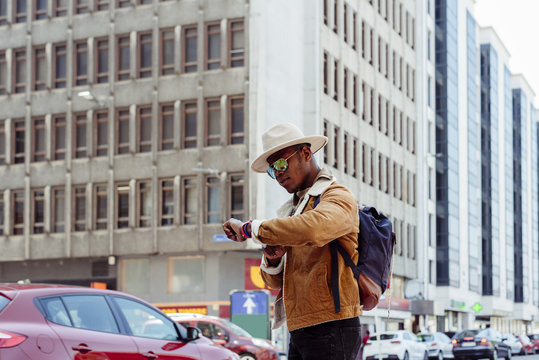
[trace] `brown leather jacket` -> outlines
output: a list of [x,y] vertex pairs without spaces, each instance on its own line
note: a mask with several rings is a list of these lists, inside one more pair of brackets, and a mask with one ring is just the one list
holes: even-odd
[[[252,222],[254,238],[264,244],[288,246],[288,250],[278,267],[271,267],[263,260],[261,266],[263,279],[269,287],[281,290],[275,304],[276,325],[280,326],[280,304],[284,298],[284,310],[289,331],[325,322],[359,316],[361,312],[357,283],[351,271],[339,255],[339,279],[341,311],[336,314],[331,289],[331,260],[329,243],[336,238],[351,256],[354,262],[358,260],[357,245],[357,236],[359,223],[357,203],[352,193],[345,187],[336,183],[328,170],[322,170],[312,186],[300,200],[297,196],[283,205],[279,211],[285,217],[262,221],[258,219]],[[313,210],[313,204],[317,195],[321,195],[319,203]],[[294,216],[287,216],[293,212],[295,207]]]

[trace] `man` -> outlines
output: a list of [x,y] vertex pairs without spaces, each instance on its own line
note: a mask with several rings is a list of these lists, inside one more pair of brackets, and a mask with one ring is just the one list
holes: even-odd
[[[223,226],[226,236],[235,241],[243,241],[251,237],[265,246],[261,267],[263,279],[269,287],[280,289],[275,306],[275,327],[279,327],[286,319],[290,335],[288,360],[336,359],[340,360],[355,359],[361,344],[359,317],[361,313],[358,285],[351,270],[339,256],[338,264],[340,309],[334,303],[331,278],[332,270],[329,243],[336,239],[352,257],[354,262],[358,260],[357,245],[357,235],[359,224],[357,203],[353,195],[347,188],[338,184],[328,170],[321,170],[312,155],[328,143],[325,136],[306,136],[293,124],[280,124],[269,129],[262,137],[264,153],[255,159],[251,166],[255,172],[266,172],[294,196],[277,211],[280,217],[269,220],[254,220],[243,223],[236,219],[230,219]],[[318,205],[314,204],[318,197]]]

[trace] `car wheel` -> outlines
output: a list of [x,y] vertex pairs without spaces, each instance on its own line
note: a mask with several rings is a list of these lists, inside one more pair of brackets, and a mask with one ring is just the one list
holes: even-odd
[[443,353],[441,350],[438,354],[438,360],[443,360],[444,358]]
[[510,350],[507,351],[507,356],[504,358],[507,360],[511,360],[512,354]]
[[409,355],[407,351],[405,351],[404,355],[403,360],[409,360]]
[[247,353],[245,353],[240,355],[240,360],[256,360],[256,358],[253,354]]
[[493,350],[493,352],[490,358],[492,360],[497,360],[498,358],[497,350],[495,350],[497,349]]

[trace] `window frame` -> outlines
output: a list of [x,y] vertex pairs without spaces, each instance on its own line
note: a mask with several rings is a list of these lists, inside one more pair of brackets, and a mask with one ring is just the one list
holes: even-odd
[[[53,88],[67,88],[67,43],[59,43],[53,45],[53,58],[52,60],[53,66],[52,70]],[[62,57],[66,58],[65,59],[63,72],[65,73],[65,77],[59,77],[57,69],[58,63],[58,59]]]
[[[73,86],[83,86],[88,85],[89,79],[88,73],[89,61],[89,49],[87,40],[83,40],[81,41],[75,41],[73,45]],[[86,68],[79,68],[79,56],[85,56],[86,60]]]
[[[174,178],[163,178],[159,180],[159,220],[158,227],[164,227],[173,226],[175,222],[175,216],[174,185]],[[165,192],[170,192],[172,200],[172,213],[165,214],[163,210],[165,205],[164,196]],[[170,223],[163,224],[164,220],[169,220]]]
[[[136,203],[137,216],[136,223],[138,228],[148,228],[152,227],[152,213],[153,215],[152,206],[153,202],[152,197],[152,184],[151,180],[137,180],[136,185],[136,196],[137,194]],[[150,203],[150,210],[148,214],[144,214],[143,194],[148,194]]]
[[[73,153],[72,155],[73,159],[77,159],[84,158],[88,157],[89,152],[88,151],[88,141],[87,137],[88,131],[88,117],[86,113],[73,113],[73,134],[72,138],[73,144]],[[78,143],[77,133],[78,127],[84,124],[84,134],[85,146],[81,148]],[[82,154],[82,156],[78,155]]]
[[[23,189],[19,190],[11,190],[11,205],[12,209],[11,216],[11,233],[14,235],[23,235],[24,233],[25,216],[24,211],[25,197],[25,193]],[[17,222],[18,218],[17,208],[17,203],[22,203],[22,210],[20,216],[23,222]]]
[[[47,147],[46,140],[46,131],[45,118],[41,116],[37,117],[32,117],[32,139],[31,143],[32,149],[31,162],[42,162],[46,160]],[[38,132],[40,132],[42,137],[43,149],[37,149],[38,142],[37,141],[38,136]]]
[[[107,83],[109,78],[109,61],[108,56],[109,58],[109,39],[106,37],[102,37],[100,38],[96,38],[95,41],[94,67],[94,78],[95,76],[94,83]],[[99,55],[104,51],[106,51],[106,57],[105,55],[106,63],[102,65],[100,61],[101,56]],[[101,65],[106,68],[106,72],[100,72]]]
[[[245,60],[245,25],[243,17],[242,19],[235,19],[229,20],[228,29],[229,29],[228,38],[228,66],[231,68],[236,67],[240,67],[244,66]],[[240,49],[234,49],[234,35],[239,32],[243,32],[243,46],[240,51]],[[235,28],[233,27],[237,24],[241,24],[241,27]]]
[[[215,22],[211,22],[205,23],[205,44],[204,59],[205,64],[204,69],[207,71],[218,70],[221,66],[221,29],[220,22]],[[218,57],[210,58],[211,53],[213,52],[210,47],[211,42],[210,40],[213,36],[217,36],[219,46],[216,52],[218,55]]]
[[[115,217],[115,229],[125,229],[130,227],[130,222],[129,220],[131,211],[130,204],[130,186],[129,182],[125,181],[120,181],[115,183],[115,189],[114,187],[115,195],[115,209],[114,213]],[[121,217],[121,210],[122,204],[120,200],[122,196],[126,196],[127,202],[127,215]]]
[[47,74],[45,69],[43,74],[39,71],[41,62],[44,61],[45,68],[47,68],[46,50],[44,46],[38,46],[33,48],[34,57],[33,58],[33,85],[32,87],[34,91],[46,90],[46,80]]
[[53,17],[60,17],[67,16],[68,9],[67,4],[67,0],[66,1],[66,7],[59,6],[61,0],[53,0]]
[[[196,204],[196,208],[194,212],[187,212],[187,205],[186,201],[190,198],[187,195],[187,190],[194,189],[195,194],[195,198],[198,199],[199,194],[199,190],[198,181],[196,176],[185,176],[181,178],[181,198],[180,207],[181,225],[197,225],[198,221],[199,204],[197,200]],[[187,219],[194,219],[194,222],[187,221]]]
[[[87,203],[88,205],[86,190],[86,185],[74,185],[72,194],[73,198],[72,201],[73,207],[72,214],[73,218],[72,225],[72,231],[75,232],[88,231],[87,210]],[[84,204],[84,213],[81,220],[78,219],[78,212],[77,201],[81,198],[83,198]],[[78,228],[82,225],[82,229]]]
[[[12,54],[12,62],[13,66],[12,73],[12,93],[24,93],[26,90],[26,86],[28,75],[26,72],[26,68],[27,56],[25,48],[20,48],[18,49],[13,49]],[[22,69],[21,80],[19,77],[19,69]]]
[[[219,97],[212,97],[204,99],[205,107],[205,121],[204,125],[205,131],[205,147],[214,146],[219,146],[222,132],[221,125],[221,102]],[[210,113],[214,112],[218,113],[218,119],[217,124],[219,129],[218,133],[210,133]]]
[[[45,192],[44,188],[32,188],[31,193],[31,226],[30,226],[32,234],[45,234],[45,206],[46,208],[45,199]],[[42,209],[43,213],[41,214],[42,218],[40,222],[37,221],[38,214],[37,211],[38,203],[42,203]],[[39,192],[42,195],[38,195]]]
[[[152,127],[152,122],[153,118],[152,113],[153,112],[151,103],[148,105],[141,105],[137,107],[137,142],[136,146],[139,153],[151,152],[152,148],[152,133],[151,135]],[[149,138],[146,138],[147,135],[142,133],[143,125],[145,121],[149,122],[149,127],[150,131]]]
[[[160,74],[162,76],[173,75],[175,72],[175,51],[176,43],[174,29],[172,28],[164,28],[160,30],[159,36],[160,42],[160,53],[159,62]],[[172,42],[172,58],[170,62],[167,61],[166,56],[167,50],[167,44],[169,47]],[[173,36],[169,39],[168,36]]]
[[[93,155],[96,157],[104,156],[108,156],[109,149],[109,145],[108,141],[109,137],[109,121],[108,110],[99,110],[94,112],[94,142],[93,140],[94,151]],[[99,144],[100,135],[99,130],[101,123],[106,123],[107,134],[106,135],[106,144]]]
[[197,148],[198,144],[197,134],[198,130],[198,121],[195,117],[195,136],[187,136],[187,115],[193,114],[198,118],[198,105],[197,100],[188,100],[186,101],[182,101],[181,106],[181,148],[184,149],[193,148]]
[[[17,0],[13,1],[13,22],[16,23],[23,23],[27,21],[27,15],[28,11],[26,3],[26,0]],[[22,12],[19,8],[19,1],[21,1],[20,5],[21,4],[24,4],[24,9]]]
[[[198,33],[197,24],[183,26],[182,33],[182,73],[193,73],[198,71],[198,47],[199,43],[198,38]],[[189,39],[195,39],[195,48],[194,53],[195,57],[194,61],[188,62],[186,57],[190,54],[187,47]],[[194,30],[194,34],[189,32]]]
[[[174,150],[174,141],[175,113],[175,108],[174,103],[159,103],[159,122],[158,151]],[[173,131],[169,134],[165,134],[165,129],[164,122],[165,118],[172,122],[172,127]]]
[[[20,164],[25,163],[26,158],[24,149],[25,147],[25,119],[23,118],[12,119],[12,127],[11,131],[12,133],[12,146],[11,144],[12,162],[14,164]],[[18,131],[22,133],[22,144],[23,152],[17,152],[17,135]],[[18,160],[22,159],[22,161]]]
[[[245,175],[242,171],[238,173],[234,173],[228,174],[228,192],[229,196],[228,207],[228,211],[229,217],[237,219],[243,221],[248,218],[246,217],[247,205],[246,197],[244,196],[245,192]],[[241,188],[242,200],[242,206],[241,210],[234,210],[234,199],[233,195],[234,191],[234,188]]]
[[[153,38],[152,31],[143,31],[137,33],[137,77],[141,79],[144,78],[152,78],[153,58]],[[143,57],[145,52],[143,51],[145,46],[150,46],[149,59],[145,58]],[[149,66],[143,67],[143,63],[147,61],[149,60]]]
[[[130,72],[131,62],[130,47],[131,47],[129,34],[120,34],[116,36],[116,81],[124,81],[130,79]],[[127,62],[128,64],[126,68],[124,69],[121,68],[122,64],[122,50],[127,47]]]
[[[67,120],[65,114],[57,114],[52,117],[52,130],[51,135],[52,139],[51,144],[52,156],[52,160],[63,160],[66,158],[67,144]],[[64,145],[63,149],[61,148],[57,148],[59,142],[58,139],[58,132],[57,134],[58,129],[64,127],[64,142],[63,140]]]
[[[120,107],[115,109],[116,116],[115,117],[115,129],[116,149],[115,154],[117,155],[128,154],[130,151],[130,143],[129,139],[130,131],[130,112],[128,107]],[[121,136],[122,124],[125,122],[127,125],[127,142],[121,142]]]
[[0,71],[4,71],[3,72],[3,74],[0,72],[0,78],[4,78],[6,82],[2,83],[0,81],[0,95],[4,95],[8,92],[7,86],[8,70],[6,54],[5,50],[1,50],[0,53]]
[[[230,96],[228,99],[228,112],[227,117],[228,129],[228,144],[231,145],[241,144],[245,144],[246,127],[245,116],[245,97],[242,93],[242,95]],[[243,118],[242,122],[243,132],[233,132],[234,117],[233,116],[235,109],[242,109],[243,114]],[[236,139],[240,139],[242,140],[236,143]],[[241,104],[238,102],[241,101]]]
[[[50,216],[51,220],[51,232],[56,233],[62,233],[66,231],[66,215],[65,211],[66,207],[65,208],[66,202],[66,193],[64,187],[55,187],[51,189],[51,212]],[[58,203],[58,199],[63,199],[64,206],[63,207],[63,221],[58,221],[57,214]],[[64,193],[62,195],[58,195],[59,191]]]

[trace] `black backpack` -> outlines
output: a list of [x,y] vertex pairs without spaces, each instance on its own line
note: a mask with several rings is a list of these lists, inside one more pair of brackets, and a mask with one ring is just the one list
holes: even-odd
[[[388,218],[373,207],[365,207],[358,210],[359,221],[358,250],[359,255],[357,265],[353,262],[350,256],[335,238],[330,244],[330,248],[332,263],[332,290],[336,314],[340,312],[340,302],[338,268],[338,253],[340,253],[347,266],[351,268],[358,283],[360,299],[363,310],[371,310],[377,305],[381,296],[387,288],[394,246],[397,240],[392,230],[392,223]],[[320,196],[314,200],[313,209],[319,204]]]

